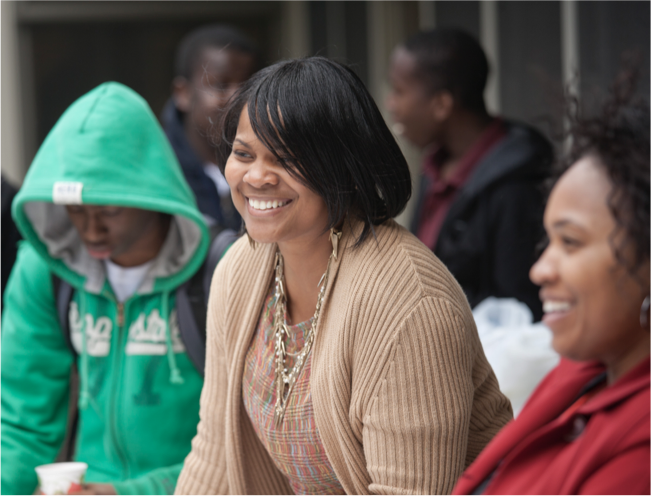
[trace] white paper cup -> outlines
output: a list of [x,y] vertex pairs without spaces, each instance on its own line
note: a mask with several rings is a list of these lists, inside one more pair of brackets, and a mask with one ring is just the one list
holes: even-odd
[[70,494],[70,492],[80,490],[88,465],[83,462],[62,462],[37,466],[35,469],[38,477],[40,494],[49,495],[55,495]]

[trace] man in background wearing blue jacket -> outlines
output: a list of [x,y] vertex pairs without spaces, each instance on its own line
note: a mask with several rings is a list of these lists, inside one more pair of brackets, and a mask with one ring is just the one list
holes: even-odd
[[239,230],[241,220],[232,203],[228,184],[215,162],[214,140],[222,133],[219,124],[221,111],[230,97],[259,67],[258,53],[252,42],[236,29],[223,25],[209,25],[190,32],[179,44],[175,64],[175,77],[172,83],[173,95],[163,111],[162,119],[165,131],[181,165],[185,177],[195,195],[198,207],[210,225]]

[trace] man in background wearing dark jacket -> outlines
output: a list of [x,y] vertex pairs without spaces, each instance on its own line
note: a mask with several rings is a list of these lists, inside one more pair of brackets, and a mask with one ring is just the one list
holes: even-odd
[[446,265],[459,282],[473,307],[489,296],[516,298],[529,306],[536,321],[543,315],[537,287],[530,282],[528,272],[535,259],[535,247],[542,235],[543,198],[540,186],[547,174],[552,157],[551,145],[535,129],[488,115],[483,96],[488,74],[488,62],[480,45],[473,37],[458,29],[437,29],[416,34],[394,50],[390,72],[392,91],[387,102],[394,119],[407,139],[426,151],[416,213],[411,229]]
[[248,79],[258,68],[258,54],[252,43],[241,33],[232,27],[221,25],[209,25],[191,32],[179,43],[175,63],[175,77],[172,84],[173,95],[163,111],[162,119],[165,131],[181,165],[185,177],[195,195],[199,209],[205,217],[209,225],[217,225],[239,231],[241,220],[232,203],[228,184],[215,163],[214,140],[221,132],[219,125],[220,114],[226,103],[240,85]]

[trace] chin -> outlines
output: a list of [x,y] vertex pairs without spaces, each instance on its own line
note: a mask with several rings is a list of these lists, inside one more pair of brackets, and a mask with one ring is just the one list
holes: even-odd
[[590,356],[587,356],[586,351],[586,347],[579,342],[571,343],[565,342],[561,339],[554,338],[552,341],[552,348],[562,357],[575,362],[581,362],[594,359]]
[[279,238],[275,234],[266,232],[261,232],[258,230],[252,229],[254,230],[249,230],[247,226],[247,232],[251,239],[258,243],[263,244],[269,244],[277,242]]

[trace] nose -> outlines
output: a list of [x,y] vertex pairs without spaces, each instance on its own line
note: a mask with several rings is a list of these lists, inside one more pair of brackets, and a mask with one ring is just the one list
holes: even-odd
[[250,164],[243,178],[244,182],[255,188],[262,189],[269,186],[274,186],[278,184],[279,178],[274,169],[275,167],[270,165],[267,161],[261,158],[259,158]]
[[555,259],[553,255],[553,250],[551,246],[548,246],[541,255],[540,257],[534,264],[530,270],[529,276],[531,281],[538,286],[548,285],[554,282],[558,277],[558,272]]
[[83,231],[82,232],[84,240],[89,243],[99,243],[103,242],[107,231],[105,226],[97,214],[91,213],[86,216],[82,227]]

